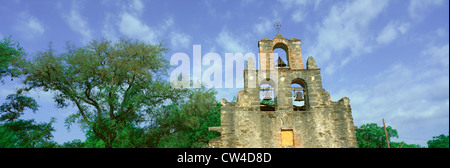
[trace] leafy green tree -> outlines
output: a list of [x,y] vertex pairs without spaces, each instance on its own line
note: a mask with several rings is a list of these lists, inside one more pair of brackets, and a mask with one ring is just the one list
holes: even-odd
[[[384,128],[379,126],[375,123],[368,123],[370,124],[365,124],[360,127],[360,128],[365,130],[357,130],[356,133],[357,144],[358,148],[387,148],[386,137],[385,133]],[[390,143],[391,141],[392,136],[393,137],[397,137],[398,139],[398,134],[396,129],[394,129],[390,126],[387,126],[386,128],[389,140]]]
[[19,43],[12,40],[11,41],[11,36],[7,38],[6,37],[1,40],[0,43],[0,78],[10,75],[12,77],[16,77],[19,73],[19,69],[15,65],[19,59],[24,53],[23,49],[19,44]]
[[38,106],[36,102],[33,98],[20,94],[11,94],[6,97],[6,102],[0,106],[0,121],[3,121],[5,123],[0,125],[0,134],[2,134],[2,140],[3,147],[20,147],[24,148],[45,147],[55,147],[57,143],[49,141],[54,137],[51,133],[55,129],[51,126],[55,121],[53,117],[50,122],[46,123],[37,123],[33,120],[27,120],[19,119],[26,109],[30,109],[34,112],[38,110]]
[[113,143],[120,133],[130,125],[138,125],[145,121],[147,115],[153,112],[160,107],[162,103],[177,98],[180,93],[167,82],[161,79],[167,72],[169,65],[163,54],[167,49],[160,45],[153,45],[145,42],[126,39],[121,39],[115,42],[107,40],[93,41],[89,44],[79,48],[69,45],[66,52],[57,55],[51,48],[46,51],[40,52],[27,65],[24,70],[27,76],[24,82],[28,87],[24,90],[29,90],[33,88],[41,88],[45,91],[51,90],[55,93],[54,98],[58,106],[62,108],[72,103],[78,110],[75,114],[71,114],[66,120],[68,126],[74,123],[79,123],[83,128],[92,130],[96,137],[101,139],[107,148],[113,147]]
[[[0,106],[0,122],[4,122],[0,126],[0,147],[10,148],[14,148],[18,147],[23,148],[46,147],[56,147],[58,143],[50,141],[53,137],[52,133],[55,129],[51,125],[56,121],[53,117],[49,123],[37,123],[33,120],[27,120],[19,119],[20,116],[23,115],[25,110],[29,109],[35,112],[37,111],[39,106],[33,98],[21,94],[22,90],[20,90],[15,94],[11,94],[6,97],[6,101]],[[24,53],[23,49],[18,42],[12,41],[10,36],[0,41],[0,78],[10,75],[12,77],[16,77],[21,74],[20,68],[23,63],[21,59]]]
[[391,148],[426,148],[422,146],[417,144],[408,144],[402,141],[403,142],[391,142],[390,145]]
[[23,114],[25,109],[30,109],[34,112],[36,112],[37,111],[39,106],[38,105],[36,101],[32,98],[21,94],[11,94],[6,97],[6,102],[0,106],[0,114],[2,114],[0,117],[0,121],[12,121],[19,118],[19,116]]
[[427,144],[429,149],[430,148],[449,148],[449,135],[446,135],[442,134],[438,136],[433,136],[433,139],[428,141]]
[[168,147],[187,148],[192,147],[196,148],[203,147],[207,147],[209,140],[219,136],[219,133],[213,132],[208,132],[208,128],[214,126],[220,126],[220,110],[221,104],[216,101],[215,98],[216,92],[212,89],[206,89],[205,87],[188,90],[187,96],[181,104],[172,104],[165,107],[163,112],[157,114],[161,115],[156,117],[156,123],[161,126],[161,131],[166,132],[162,136],[158,147]]
[[50,122],[46,123],[36,123],[33,119],[29,120],[18,119],[18,120],[7,122],[1,125],[0,132],[4,132],[3,134],[9,137],[4,139],[8,142],[4,142],[5,147],[19,147],[23,148],[50,147],[54,147],[56,144],[49,141],[53,138],[52,132],[55,130],[52,126],[56,119],[52,118]]
[[19,147],[16,144],[17,140],[18,140],[17,136],[15,136],[14,132],[10,130],[2,125],[0,125],[0,148],[12,148]]
[[71,141],[65,142],[58,147],[62,148],[84,148],[85,146],[85,142],[83,142],[79,139],[75,139]]

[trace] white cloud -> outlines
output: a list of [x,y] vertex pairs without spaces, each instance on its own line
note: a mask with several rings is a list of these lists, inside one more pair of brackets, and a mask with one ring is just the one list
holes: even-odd
[[437,35],[437,36],[442,38],[443,37],[448,37],[447,33],[448,35],[448,28],[447,30],[444,28],[439,28],[435,31]]
[[449,45],[448,43],[442,46],[431,46],[422,52],[422,58],[424,58],[428,64],[430,64],[433,66],[441,64],[442,66],[448,70],[449,66]]
[[[449,65],[449,43],[442,45],[427,45],[419,54],[422,61],[418,61],[411,65],[400,63],[393,64],[385,70],[367,79],[367,84],[363,86],[348,86],[352,90],[344,89],[339,91],[331,98],[335,101],[346,95],[350,98],[355,125],[359,126],[366,123],[379,123],[383,117],[387,121],[389,121],[389,125],[398,130],[400,137],[413,137],[425,139],[429,139],[444,128],[448,131],[449,117],[449,73],[448,69]],[[413,144],[418,142],[409,142]],[[420,145],[426,145],[425,142]],[[416,132],[421,129],[420,133]]]
[[44,34],[45,30],[45,28],[43,24],[40,20],[33,16],[31,16],[26,13],[22,13],[18,20],[18,22],[14,27],[14,29],[20,33],[24,38],[28,39],[32,39],[40,36]]
[[102,31],[102,35],[107,38],[112,40],[116,40],[118,39],[117,35],[118,36],[116,32],[115,25],[113,21],[114,20],[116,19],[115,15],[114,15],[110,13],[106,13],[106,18],[103,23]]
[[[301,22],[305,19],[308,14],[308,12],[312,7],[315,11],[322,0],[278,0],[282,5],[283,6],[283,10],[294,9],[291,15],[291,19],[295,22]],[[310,6],[313,5],[314,5],[314,7]]]
[[[322,22],[312,27],[317,34],[317,40],[310,50],[308,55],[312,55],[323,64],[327,64],[331,59],[346,60],[346,61],[334,66],[334,69],[326,70],[327,74],[333,74],[334,71],[345,65],[345,63],[350,61],[339,55],[344,51],[350,51],[351,54],[344,56],[347,57],[354,57],[371,51],[372,46],[368,44],[370,37],[367,32],[369,25],[383,10],[387,5],[389,1],[352,1],[351,3],[339,4],[331,7],[329,14]],[[333,52],[333,58],[330,56]]]
[[204,0],[204,2],[208,11],[211,16],[216,16],[216,9],[213,7],[215,6],[210,3],[214,1],[212,1]]
[[73,3],[69,13],[64,14],[63,17],[66,22],[70,28],[74,31],[78,33],[82,36],[82,42],[87,42],[93,38],[92,33],[85,18],[81,16],[78,10],[79,6],[75,3]]
[[120,20],[118,24],[119,28],[119,31],[132,38],[138,38],[138,39],[147,41],[152,43],[156,42],[156,35],[155,31],[145,24],[140,20],[136,17],[126,12],[120,15]]
[[[433,73],[433,76],[423,75],[426,70],[409,67],[402,64],[395,64],[371,79],[373,85],[366,85],[362,87],[354,87],[350,90],[342,90],[338,91],[333,101],[345,96],[350,98],[355,125],[359,126],[368,123],[380,123],[382,117],[388,122],[388,125],[391,126],[399,132],[400,137],[414,137],[426,139],[426,136],[432,136],[437,128],[448,127],[448,118],[449,102],[448,94],[449,90],[448,75],[439,74]],[[421,129],[425,133],[417,134],[417,129]],[[416,137],[419,135],[424,137]]]
[[242,41],[242,39],[232,35],[231,33],[226,30],[222,30],[218,35],[216,38],[216,43],[223,48],[225,53],[236,53],[238,52],[243,53],[245,54],[248,49],[244,44]]
[[192,37],[186,34],[178,32],[171,32],[171,44],[174,49],[188,49],[189,47],[192,43]]
[[169,17],[164,23],[161,27],[163,29],[167,29],[171,28],[174,24],[174,21],[172,17]]
[[409,16],[414,19],[422,19],[423,17],[424,12],[430,9],[430,7],[437,6],[441,5],[443,2],[443,0],[410,0],[410,3],[408,7]]
[[43,26],[40,21],[33,17],[30,17],[28,21],[25,26],[30,29],[30,31],[39,35],[42,35],[45,31],[44,27]]
[[141,15],[143,11],[144,7],[144,5],[141,0],[134,0],[130,2],[129,6],[129,10],[132,12],[137,15]]
[[296,11],[292,14],[291,19],[295,22],[301,22],[305,19],[303,18],[306,18],[307,14],[305,10],[298,10]]
[[409,27],[409,25],[410,24],[406,23],[390,22],[382,31],[379,35],[376,40],[378,43],[387,44],[391,42],[395,39],[396,39],[399,34],[404,34],[408,31]]
[[269,19],[264,18],[260,18],[261,22],[257,23],[254,27],[254,32],[255,32],[260,35],[262,35],[268,32],[273,28],[272,24],[269,20]]

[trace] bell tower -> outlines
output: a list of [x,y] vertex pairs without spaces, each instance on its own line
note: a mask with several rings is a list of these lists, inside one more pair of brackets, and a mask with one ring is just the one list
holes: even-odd
[[[312,56],[308,57],[305,69],[302,62],[301,40],[294,38],[287,39],[278,34],[271,40],[264,38],[258,41],[259,53],[259,69],[256,69],[254,60],[250,58],[247,61],[247,67],[244,71],[244,90],[238,91],[237,102],[229,102],[225,99],[221,99],[221,125],[216,127],[210,127],[209,131],[219,132],[221,136],[210,141],[210,147],[220,147],[233,148],[237,147],[264,148],[339,147],[349,148],[356,147],[356,138],[349,98],[345,97],[336,102],[331,101],[330,93],[323,89],[320,70]],[[274,49],[280,48],[286,52],[286,63],[280,59],[274,60]]]
[[302,54],[300,44],[301,44],[301,40],[295,38],[287,39],[283,37],[278,33],[275,38],[271,40],[267,38],[258,41],[259,52],[260,70],[272,70],[276,67],[274,58],[273,57],[273,51],[278,48],[282,49],[286,52],[287,64],[287,69],[298,70],[303,69]]

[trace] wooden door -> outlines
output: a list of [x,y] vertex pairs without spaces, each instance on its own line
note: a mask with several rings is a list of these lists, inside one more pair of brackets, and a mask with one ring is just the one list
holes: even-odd
[[282,130],[281,133],[281,146],[284,147],[293,147],[294,145],[294,141],[293,130]]

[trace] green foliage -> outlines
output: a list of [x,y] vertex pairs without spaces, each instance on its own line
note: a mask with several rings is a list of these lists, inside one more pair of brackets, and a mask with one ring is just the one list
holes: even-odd
[[11,121],[19,118],[23,113],[26,108],[30,109],[34,112],[36,112],[37,111],[39,106],[38,105],[36,101],[32,98],[21,94],[11,94],[6,97],[6,102],[4,102],[4,104],[0,106],[0,114],[2,114],[0,117],[0,121],[6,121],[4,120]]
[[1,40],[0,43],[0,78],[9,75],[12,77],[16,77],[19,73],[18,69],[15,65],[19,59],[24,53],[23,49],[24,48],[20,47],[19,43],[12,40],[11,41],[11,36],[7,38],[6,37]]
[[[52,147],[75,148],[123,147],[130,148],[159,147],[206,147],[209,140],[220,135],[214,132],[208,132],[208,127],[220,125],[220,104],[214,100],[216,92],[212,89],[200,88],[193,89],[179,88],[174,88],[166,81],[160,77],[166,75],[169,65],[162,55],[167,49],[160,45],[153,45],[140,41],[124,39],[114,42],[107,40],[93,41],[89,44],[79,48],[69,44],[66,51],[58,55],[50,46],[48,50],[37,53],[31,61],[18,60],[22,53],[22,47],[8,39],[3,42],[2,56],[2,75],[25,74],[26,78],[24,82],[26,87],[18,90],[17,94],[8,95],[6,102],[0,107],[2,121],[6,121],[0,128],[2,147]],[[78,123],[86,132],[86,140],[82,141],[78,139],[59,145],[51,141],[53,128],[51,126],[54,120],[48,123],[37,123],[33,120],[22,120],[18,119],[26,109],[36,111],[38,106],[35,100],[20,93],[34,88],[40,88],[54,93],[54,99],[58,108],[64,108],[72,104],[77,107],[78,111],[66,118],[66,126],[70,128],[71,124]],[[23,71],[16,73],[19,69]]]
[[446,135],[442,134],[438,136],[433,136],[433,139],[428,141],[427,144],[429,149],[430,148],[449,148],[449,135]]
[[390,142],[390,147],[393,148],[426,148],[422,146],[417,144],[408,144],[402,141],[403,142]]
[[[385,133],[384,128],[379,126],[375,123],[371,123],[369,124],[365,124],[360,127],[360,128],[365,130],[357,130],[356,132],[357,144],[358,148],[387,148],[386,137]],[[386,128],[389,140],[390,143],[391,141],[392,136],[393,137],[397,137],[398,139],[398,134],[396,129],[394,129],[390,126],[387,126]]]
[[0,148],[12,148],[19,147],[14,143],[16,143],[18,139],[17,136],[15,136],[14,132],[10,130],[2,125],[0,125]]
[[272,106],[273,105],[276,103],[272,100],[263,100],[263,98],[260,102],[260,103]]
[[139,41],[121,39],[115,43],[108,40],[94,41],[83,47],[77,48],[69,45],[67,51],[61,54],[56,54],[51,48],[46,51],[39,52],[29,64],[23,70],[29,73],[24,83],[29,87],[24,90],[29,90],[33,88],[41,88],[45,91],[51,90],[55,93],[54,98],[58,107],[62,108],[67,106],[71,103],[77,107],[77,113],[71,114],[66,120],[66,125],[70,127],[72,123],[78,123],[85,129],[91,129],[95,135],[105,143],[105,147],[113,147],[113,142],[130,124],[137,125],[145,121],[145,116],[159,108],[164,101],[176,99],[180,92],[170,86],[168,82],[161,80],[161,76],[166,74],[169,64],[162,55],[167,49],[159,45],[154,45]]
[[79,139],[75,139],[71,141],[65,142],[61,145],[58,147],[63,148],[84,148],[85,146],[85,142],[83,142]]
[[38,106],[36,102],[33,98],[20,94],[11,94],[6,97],[6,102],[0,106],[0,121],[5,122],[0,125],[0,147],[15,148],[33,148],[38,147],[42,148],[51,147],[56,147],[57,143],[49,141],[54,136],[50,133],[54,131],[52,124],[56,121],[53,117],[49,123],[37,123],[33,120],[28,120],[18,119],[23,113],[26,108],[30,109],[34,112],[38,110]]
[[56,147],[57,143],[49,141],[53,138],[52,132],[55,130],[52,126],[56,119],[52,118],[50,122],[46,123],[37,123],[33,120],[27,120],[19,119],[15,121],[11,121],[0,125],[1,145],[0,147],[29,148],[36,148]]
[[207,147],[209,140],[219,136],[219,134],[214,132],[208,132],[208,128],[214,126],[220,126],[220,110],[221,104],[215,100],[215,96],[216,92],[212,89],[203,88],[189,89],[185,98],[180,104],[173,103],[165,107],[163,112],[158,114],[165,114],[157,118],[156,123],[161,126],[161,130],[165,133],[161,138],[161,142],[157,145],[159,147],[194,148]]

